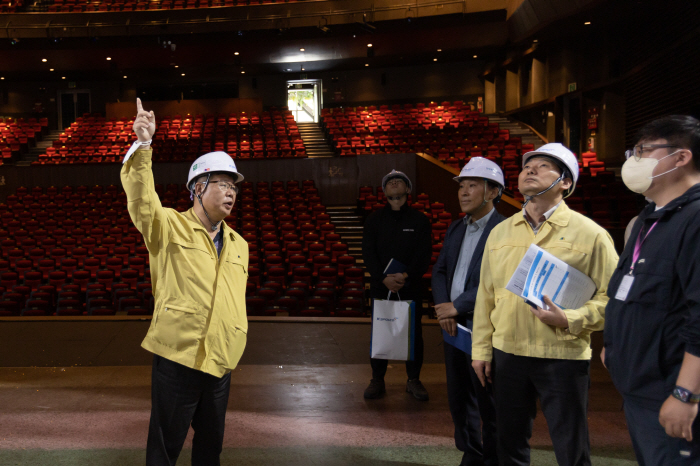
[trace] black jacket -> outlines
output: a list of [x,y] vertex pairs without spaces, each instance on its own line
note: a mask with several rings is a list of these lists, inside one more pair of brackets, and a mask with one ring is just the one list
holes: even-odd
[[408,275],[406,284],[399,293],[402,300],[415,300],[421,298],[421,281],[429,266],[432,252],[431,231],[431,224],[425,214],[404,204],[399,211],[393,211],[388,203],[385,207],[374,212],[367,218],[364,228],[363,241],[363,257],[365,266],[371,277],[371,297],[381,299],[386,299],[389,291],[382,282],[385,277],[383,272],[391,259],[395,259],[408,267],[406,271]]
[[[463,219],[458,219],[451,224],[446,233],[441,252],[437,261],[432,270],[432,291],[435,304],[440,304],[450,302],[450,298],[453,278],[466,230],[466,225]],[[473,313],[480,280],[480,272],[485,244],[492,229],[506,218],[495,210],[487,223],[477,244],[469,265],[467,277],[464,286],[464,291],[453,303],[458,313],[457,321],[463,325],[467,325],[467,319],[471,320]]]
[[[617,389],[625,396],[631,397],[653,409],[659,409],[664,400],[670,395],[675,384],[685,352],[700,357],[700,184],[698,184],[657,212],[653,203],[646,207],[637,220],[608,287],[609,302],[605,314],[605,361]],[[636,241],[642,228],[644,235],[657,219],[657,225],[644,242],[634,272],[634,281],[624,302],[615,298],[622,279],[629,272]]]

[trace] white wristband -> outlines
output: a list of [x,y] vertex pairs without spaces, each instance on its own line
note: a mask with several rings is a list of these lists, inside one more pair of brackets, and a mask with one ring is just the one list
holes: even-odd
[[140,146],[145,145],[150,145],[152,142],[152,138],[151,140],[144,142],[142,142],[138,140],[135,141],[130,148],[124,158],[123,163],[126,163],[130,157]]

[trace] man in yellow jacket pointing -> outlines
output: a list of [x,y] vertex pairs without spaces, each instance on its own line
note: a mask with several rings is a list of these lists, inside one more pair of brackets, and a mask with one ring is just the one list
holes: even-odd
[[[607,286],[618,260],[611,237],[604,229],[582,215],[569,209],[563,199],[574,191],[579,171],[577,157],[561,144],[551,143],[523,155],[523,169],[519,177],[519,189],[526,199],[523,211],[495,226],[486,243],[482,263],[480,282],[474,311],[472,364],[483,385],[486,379],[493,382],[496,407],[498,453],[501,464],[514,465],[530,465],[530,440],[538,397],[549,428],[557,463],[562,466],[585,466],[591,464],[587,420],[587,409],[591,352],[590,333],[603,329]],[[530,307],[522,298],[507,290],[506,285],[531,244],[535,244],[590,277],[596,285],[596,292],[580,309],[561,309],[545,296],[546,309]]]
[[190,426],[194,429],[192,465],[218,465],[223,442],[226,410],[230,386],[230,373],[236,366],[245,348],[247,328],[245,289],[248,273],[248,244],[222,220],[232,211],[238,189],[235,184],[243,180],[230,156],[222,151],[205,154],[192,163],[186,184],[195,200],[193,208],[183,213],[163,207],[155,190],[150,145],[155,129],[155,114],[143,110],[140,99],[136,99],[138,113],[132,128],[138,138],[125,157],[121,177],[128,201],[128,208],[132,221],[142,234],[149,252],[155,307],[152,321],[142,347],[154,353],[152,373],[152,407],[147,447],[147,466],[175,465]]

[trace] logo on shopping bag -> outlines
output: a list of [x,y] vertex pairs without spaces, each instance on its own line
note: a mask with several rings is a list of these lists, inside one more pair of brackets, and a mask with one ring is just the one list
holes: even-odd
[[390,322],[394,322],[398,320],[398,318],[397,317],[391,318],[377,317],[376,320],[379,321]]

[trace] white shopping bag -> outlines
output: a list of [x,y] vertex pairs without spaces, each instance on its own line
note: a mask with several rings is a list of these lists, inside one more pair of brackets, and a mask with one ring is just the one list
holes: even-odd
[[371,357],[380,359],[403,360],[414,360],[414,355],[415,330],[414,325],[415,303],[411,301],[396,301],[373,299],[372,324]]

